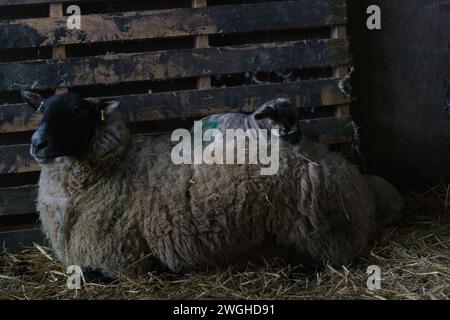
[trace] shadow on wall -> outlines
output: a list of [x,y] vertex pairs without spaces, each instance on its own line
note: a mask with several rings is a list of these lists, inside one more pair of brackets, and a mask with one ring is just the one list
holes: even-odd
[[[450,116],[443,110],[450,79],[449,43],[450,39],[450,3],[446,0],[348,0],[350,26],[351,46],[355,71],[352,81],[354,95],[357,99],[352,106],[352,114],[361,127],[361,146],[369,173],[382,175],[404,189],[423,189],[430,185],[450,182]],[[381,8],[382,29],[371,31],[366,27],[367,7],[375,4]]]

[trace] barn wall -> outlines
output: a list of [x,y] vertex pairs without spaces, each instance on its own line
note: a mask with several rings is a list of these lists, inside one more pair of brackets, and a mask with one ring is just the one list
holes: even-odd
[[[450,118],[443,110],[446,93],[449,86],[450,68],[450,4],[448,0],[348,0],[351,40],[351,50],[354,57],[355,72],[353,79],[353,94],[357,98],[352,107],[352,113],[361,126],[361,147],[369,172],[385,176],[404,188],[423,188],[427,185],[450,181]],[[382,31],[371,31],[366,28],[367,7],[373,4],[380,6],[382,11]]]

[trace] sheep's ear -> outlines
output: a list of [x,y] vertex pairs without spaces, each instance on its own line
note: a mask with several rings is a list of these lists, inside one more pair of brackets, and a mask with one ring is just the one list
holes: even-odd
[[24,101],[29,105],[36,110],[39,108],[44,100],[44,99],[40,94],[27,90],[22,90],[21,93],[21,95]]
[[105,115],[109,115],[116,111],[120,105],[120,101],[116,100],[111,100],[109,101],[104,101],[102,102]]
[[86,99],[90,104],[100,115],[101,120],[104,121],[107,116],[115,112],[118,108],[120,104],[120,101],[114,100],[102,100],[98,98],[88,98]]

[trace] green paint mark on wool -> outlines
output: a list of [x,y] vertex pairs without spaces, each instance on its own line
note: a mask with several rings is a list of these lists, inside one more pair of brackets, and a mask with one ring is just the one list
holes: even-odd
[[202,124],[202,131],[204,132],[209,129],[218,129],[220,126],[220,122],[216,120],[209,120],[211,121],[207,121],[203,123]]

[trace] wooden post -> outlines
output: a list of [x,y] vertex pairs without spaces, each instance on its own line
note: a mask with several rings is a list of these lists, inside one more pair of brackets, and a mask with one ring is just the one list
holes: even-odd
[[[347,30],[346,26],[332,26],[331,29],[331,39],[345,39],[347,36]],[[337,79],[341,79],[348,75],[348,65],[343,65],[345,66],[340,66],[334,67],[332,71],[333,73],[333,77]],[[342,117],[350,115],[350,109],[348,104],[344,105],[340,105],[336,107],[335,113],[335,117]],[[339,145],[339,150],[342,154],[348,158],[353,158],[354,156],[352,150],[352,145],[350,144]]]
[[[347,36],[346,32],[347,32],[346,26],[333,26],[331,29],[331,38],[334,39],[345,39]],[[346,65],[344,66],[340,66],[333,68],[333,74],[334,78],[338,78],[340,79],[344,77],[348,74],[348,66]],[[337,107],[335,114],[336,117],[340,117],[349,115],[350,113],[349,109],[349,105],[341,105]]]
[[[63,17],[63,4],[61,3],[52,3],[54,4],[50,4],[49,12],[49,16],[52,17]],[[66,56],[65,46],[59,46],[57,45],[53,47],[52,52],[52,59],[56,60],[59,59],[64,59]],[[55,89],[55,94],[58,94],[68,92],[68,89],[65,87],[59,87]]]
[[[205,48],[209,47],[209,39],[208,35],[199,35],[195,37],[194,47],[197,48]],[[211,88],[211,77],[209,76],[202,76],[197,79],[197,89],[202,90]],[[206,7],[207,5],[207,0],[192,0],[192,7],[195,8],[199,8]]]

